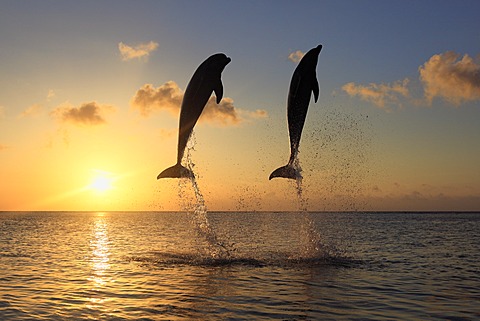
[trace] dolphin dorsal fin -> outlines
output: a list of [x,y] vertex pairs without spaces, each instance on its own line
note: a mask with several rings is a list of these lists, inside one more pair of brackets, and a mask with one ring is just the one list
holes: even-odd
[[318,100],[319,96],[319,86],[318,81],[316,77],[316,75],[312,85],[313,86],[312,90],[314,94],[314,96],[315,104]]
[[213,89],[215,93],[216,97],[216,101],[218,105],[219,104],[223,97],[223,85],[221,79],[219,78],[217,82],[214,84],[214,88]]

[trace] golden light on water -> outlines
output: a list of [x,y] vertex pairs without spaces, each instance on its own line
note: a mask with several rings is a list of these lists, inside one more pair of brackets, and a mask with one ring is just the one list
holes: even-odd
[[94,281],[97,285],[101,285],[105,284],[104,276],[110,267],[109,258],[110,255],[109,242],[107,231],[107,224],[104,217],[104,213],[97,213],[97,217],[94,223],[93,236],[90,242],[91,253],[92,277]]
[[110,268],[110,242],[108,236],[108,226],[103,212],[96,213],[96,215],[92,231],[92,236],[90,242],[91,258],[90,256],[91,274],[89,279],[92,283],[92,288],[96,294],[91,296],[87,305],[88,307],[92,308],[101,306],[105,302],[105,297],[100,294],[100,290],[106,287],[111,279],[111,277],[107,275]]

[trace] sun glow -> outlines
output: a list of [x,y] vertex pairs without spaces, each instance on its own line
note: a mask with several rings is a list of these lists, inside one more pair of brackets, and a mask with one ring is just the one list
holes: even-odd
[[95,179],[91,186],[94,189],[100,192],[103,192],[107,190],[111,189],[111,182],[108,178],[104,177],[99,177]]
[[99,172],[93,179],[92,184],[91,182],[90,189],[91,189],[97,192],[102,193],[112,189],[113,179],[103,172]]

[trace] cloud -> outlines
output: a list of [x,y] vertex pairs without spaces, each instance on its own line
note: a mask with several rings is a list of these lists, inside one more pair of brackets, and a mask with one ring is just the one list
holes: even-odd
[[179,111],[183,97],[183,93],[174,81],[169,81],[164,84],[157,88],[156,88],[151,84],[145,84],[136,92],[130,103],[133,109],[138,109],[141,115],[147,117],[153,112],[159,110],[166,110],[175,114]]
[[9,149],[9,146],[1,144],[0,145],[0,151],[4,150]]
[[352,82],[345,84],[342,88],[349,96],[358,96],[362,100],[370,102],[382,109],[389,110],[389,105],[398,105],[402,106],[399,98],[404,97],[409,97],[409,89],[407,88],[409,81],[408,77],[401,81],[397,81],[392,84],[380,84],[370,83],[368,86],[358,85]]
[[67,105],[60,106],[54,109],[50,114],[54,118],[63,123],[71,123],[77,125],[98,125],[105,124],[106,122],[104,115],[106,113],[114,110],[114,107],[106,105],[101,105],[96,102],[91,102],[82,104],[78,107]]
[[[183,98],[183,92],[174,81],[169,81],[164,84],[156,88],[151,84],[145,84],[136,92],[130,102],[131,108],[139,111],[142,116],[148,117],[154,112],[164,110],[169,112],[173,115],[178,116]],[[198,122],[207,122],[222,126],[237,125],[243,122],[254,119],[263,118],[269,116],[265,110],[248,111],[235,107],[233,99],[224,96],[220,104],[216,104],[216,98],[212,95],[209,99]]]
[[258,109],[254,111],[240,110],[239,111],[240,114],[248,115],[249,118],[255,118],[253,119],[263,118],[267,118],[268,116],[268,114],[266,110]]
[[233,99],[228,97],[224,97],[220,103],[221,104],[216,104],[216,96],[211,96],[208,101],[203,111],[201,116],[202,120],[212,123],[218,123],[224,126],[228,126],[230,124],[236,125],[242,121],[233,103],[234,103]]
[[161,138],[167,139],[175,137],[177,133],[177,129],[163,129],[163,128],[159,130],[159,134]]
[[480,204],[480,195],[476,194],[464,195],[453,195],[440,193],[436,194],[427,194],[416,191],[407,193],[380,195],[373,195],[363,196],[365,203],[369,205],[370,208],[378,211],[390,211],[394,210],[407,211],[478,211]]
[[[26,109],[18,115],[18,119],[19,118],[31,117],[36,116],[42,113],[44,109],[43,105],[38,103],[35,103]],[[47,94],[46,97],[46,101],[47,103],[51,101],[56,95],[54,91],[55,90],[50,89]]]
[[433,98],[441,98],[457,107],[466,102],[480,100],[480,55],[475,59],[466,54],[462,57],[458,54],[452,51],[434,55],[426,62],[418,68],[421,87],[420,90],[423,94],[423,98],[411,98],[408,87],[409,81],[408,77],[401,81],[397,81],[393,85],[372,83],[366,86],[362,85],[357,85],[352,82],[345,84],[342,88],[349,96],[357,96],[364,101],[368,101],[380,108],[389,111],[392,105],[403,107],[401,98],[407,99],[406,101],[415,105],[432,105]]
[[33,105],[24,110],[18,117],[19,118],[21,118],[33,116],[37,115],[41,113],[43,109],[43,106],[39,104],[33,104]]
[[290,53],[288,57],[289,60],[295,63],[299,63],[301,59],[302,59],[305,54],[305,53],[299,50],[296,51],[291,53]]
[[423,65],[419,67],[420,79],[423,82],[425,98],[430,106],[434,97],[440,97],[453,104],[458,107],[462,102],[472,101],[480,99],[480,62],[478,58],[475,60],[466,54],[459,60],[460,55],[452,51],[434,55]]
[[50,89],[47,94],[46,100],[48,101],[46,102],[50,102],[56,95],[54,91],[55,90]]
[[158,48],[159,44],[155,42],[151,41],[147,43],[142,43],[137,45],[133,47],[125,44],[121,41],[118,45],[119,50],[122,56],[122,60],[125,61],[131,60],[137,58],[139,59],[143,57],[147,58],[150,54],[152,52]]

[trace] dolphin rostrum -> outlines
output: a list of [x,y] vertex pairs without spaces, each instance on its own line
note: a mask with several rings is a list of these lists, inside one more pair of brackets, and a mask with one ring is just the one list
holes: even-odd
[[319,86],[316,74],[316,70],[319,54],[323,45],[319,45],[306,53],[299,63],[294,72],[291,80],[288,97],[287,106],[287,113],[290,142],[290,158],[287,165],[281,167],[273,171],[270,175],[269,180],[276,177],[280,177],[292,179],[301,178],[301,174],[295,163],[297,157],[301,135],[305,121],[307,112],[311,97],[313,91],[315,102],[317,102],[319,95]]
[[195,125],[211,95],[214,90],[217,104],[220,103],[223,96],[223,85],[221,79],[221,74],[225,67],[232,59],[221,53],[217,53],[208,58],[198,67],[187,86],[183,99],[181,107],[179,125],[178,146],[177,163],[161,172],[156,179],[165,178],[188,178],[193,177],[193,173],[181,164],[186,146]]

